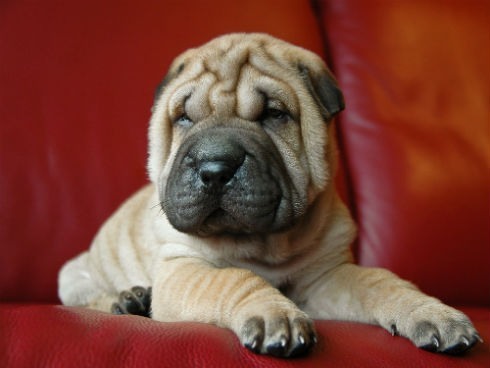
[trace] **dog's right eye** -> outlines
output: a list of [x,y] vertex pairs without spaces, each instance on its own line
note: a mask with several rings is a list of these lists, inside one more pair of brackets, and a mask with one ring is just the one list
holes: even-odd
[[184,113],[175,120],[175,124],[179,126],[184,128],[188,128],[192,126],[194,124],[192,120],[188,117],[188,115]]

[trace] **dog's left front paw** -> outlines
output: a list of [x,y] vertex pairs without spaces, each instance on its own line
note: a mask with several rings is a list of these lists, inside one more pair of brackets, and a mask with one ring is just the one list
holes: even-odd
[[122,291],[119,295],[118,301],[112,304],[111,311],[112,314],[129,314],[142,316],[146,317],[150,317],[151,291],[151,287],[147,288],[136,286],[128,290]]
[[478,333],[471,322],[466,315],[459,311],[441,303],[437,303],[420,307],[412,312],[409,318],[399,321],[397,325],[391,325],[392,332],[408,337],[417,347],[428,351],[456,355],[462,354],[471,349],[478,341],[482,341]]

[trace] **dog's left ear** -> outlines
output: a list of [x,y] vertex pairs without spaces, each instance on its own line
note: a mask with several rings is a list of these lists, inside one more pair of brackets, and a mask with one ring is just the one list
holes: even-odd
[[321,108],[322,117],[327,121],[331,119],[345,108],[343,95],[336,81],[330,73],[325,69],[318,73],[314,73],[306,66],[300,63],[298,66],[299,72],[309,91],[318,104]]
[[168,83],[175,78],[181,73],[185,66],[183,62],[176,68],[170,68],[166,75],[163,79],[158,85],[154,93],[154,98],[153,105],[151,111],[153,112],[156,104]]

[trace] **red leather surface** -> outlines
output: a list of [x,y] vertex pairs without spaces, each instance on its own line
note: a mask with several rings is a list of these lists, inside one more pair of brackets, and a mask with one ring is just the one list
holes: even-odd
[[[316,326],[320,336],[318,344],[309,357],[288,360],[256,355],[241,347],[237,339],[230,331],[209,325],[193,323],[162,323],[135,316],[115,316],[89,310],[46,305],[42,306],[16,305],[3,304],[0,308],[0,367],[23,367],[35,365],[41,367],[122,367],[126,366],[145,367],[245,367],[359,367],[367,368],[400,367],[488,367],[490,363],[490,353],[488,345],[481,344],[465,357],[453,357],[434,354],[417,349],[406,339],[392,336],[386,331],[374,326],[342,322],[317,321]],[[472,309],[466,311],[472,318],[486,340],[490,339],[490,317],[488,310]]]
[[264,31],[319,52],[322,48],[316,22],[308,2],[304,0],[287,1],[287,7],[282,0],[237,2],[225,0],[213,1],[148,1],[142,2],[100,1],[38,1],[3,1],[0,7],[0,246],[0,301],[56,301],[57,273],[63,263],[88,246],[98,227],[122,201],[146,181],[146,133],[154,89],[159,83],[172,59],[183,50],[200,44],[220,34],[235,31]]
[[344,92],[347,106],[340,119],[340,126],[360,235],[358,258],[362,264],[386,267],[417,284],[424,290],[448,302],[490,305],[490,114],[490,28],[490,2],[477,0],[459,1],[435,0],[378,0],[366,1],[346,0],[323,2],[323,17],[335,71]]

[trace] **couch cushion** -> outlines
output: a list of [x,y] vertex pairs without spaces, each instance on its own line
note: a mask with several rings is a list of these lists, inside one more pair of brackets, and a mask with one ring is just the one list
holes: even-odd
[[490,46],[489,42],[490,2],[476,0],[460,1],[432,0],[380,0],[364,1],[346,0],[322,2],[322,18],[330,46],[333,65],[346,99],[346,110],[341,116],[339,125],[351,186],[352,200],[360,229],[358,257],[361,264],[386,267],[419,285],[424,290],[449,302],[463,302],[490,305],[490,206],[490,126],[489,122],[490,80]]
[[[69,366],[86,367],[117,367],[121,366],[182,368],[189,367],[317,367],[321,366],[377,368],[390,367],[484,367],[490,365],[490,353],[488,344],[480,344],[464,357],[454,357],[431,353],[415,348],[412,343],[402,337],[395,337],[381,328],[369,325],[334,321],[317,321],[316,326],[319,336],[319,343],[308,357],[287,360],[253,354],[241,346],[238,340],[231,331],[210,325],[194,323],[163,323],[136,316],[116,316],[86,309],[44,305],[13,305],[5,304],[0,307],[0,366],[9,367],[65,367]],[[466,309],[466,313],[472,318],[485,340],[490,339],[490,315],[488,309]]]

